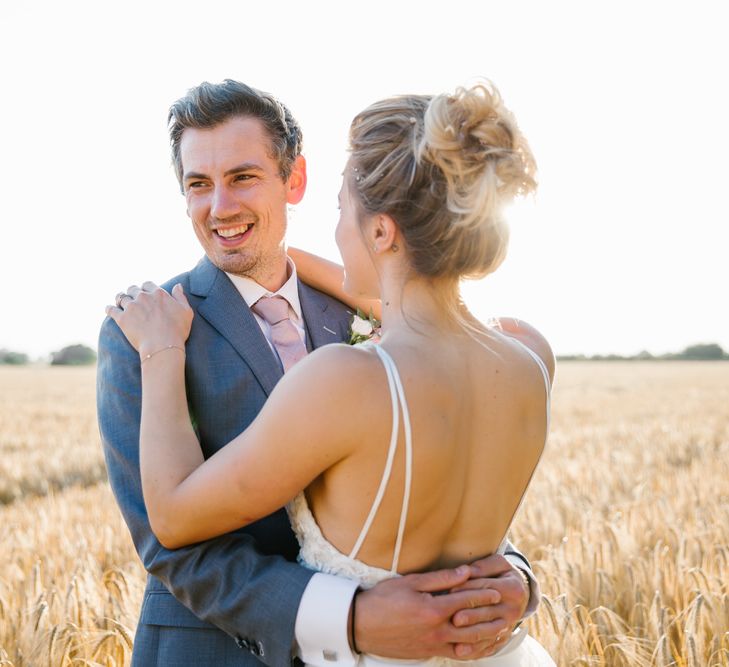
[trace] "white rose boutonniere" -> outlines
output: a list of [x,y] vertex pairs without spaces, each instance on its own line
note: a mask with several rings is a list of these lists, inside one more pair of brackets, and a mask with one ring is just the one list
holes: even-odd
[[351,321],[349,344],[354,345],[362,343],[371,340],[374,342],[379,342],[381,335],[381,322],[375,318],[372,312],[367,317],[359,308]]

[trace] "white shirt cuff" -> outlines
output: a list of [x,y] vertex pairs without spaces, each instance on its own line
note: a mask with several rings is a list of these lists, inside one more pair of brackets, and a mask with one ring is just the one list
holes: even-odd
[[350,649],[347,625],[352,599],[359,585],[357,581],[321,573],[315,573],[305,589],[299,605],[295,625],[296,655],[308,665],[327,667],[354,667],[358,657]]

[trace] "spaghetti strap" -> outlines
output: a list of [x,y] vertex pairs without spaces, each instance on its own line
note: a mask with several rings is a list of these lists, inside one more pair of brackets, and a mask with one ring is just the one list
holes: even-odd
[[348,557],[355,559],[370,529],[381,504],[386,488],[391,476],[394,458],[397,448],[399,432],[399,413],[402,406],[405,437],[405,486],[403,494],[403,501],[390,573],[396,574],[401,550],[408,510],[412,483],[412,433],[408,409],[402,384],[394,362],[390,355],[379,344],[374,347],[385,368],[391,397],[393,420],[389,449],[385,467],[377,493],[362,529]]
[[412,481],[412,433],[409,412],[401,380],[393,359],[383,348],[378,346],[377,349],[381,359],[389,365],[394,378],[403,415],[403,422],[405,437],[405,480],[401,513],[391,569],[393,573],[397,572],[408,512]]
[[370,529],[383,498],[388,483],[391,475],[395,452],[396,452],[399,429],[399,409],[397,397],[397,392],[390,368],[385,363],[385,368],[391,397],[393,420],[392,430],[388,454],[384,471],[377,493],[366,520],[358,537],[349,555],[349,558],[355,559]]

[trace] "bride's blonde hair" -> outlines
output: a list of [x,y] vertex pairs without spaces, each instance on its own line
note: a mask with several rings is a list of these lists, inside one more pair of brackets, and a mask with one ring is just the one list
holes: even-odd
[[365,214],[387,213],[395,220],[401,232],[414,269],[419,275],[457,280],[463,278],[480,278],[495,270],[504,259],[508,242],[508,229],[501,214],[503,206],[517,196],[532,192],[536,188],[534,158],[511,113],[503,104],[497,89],[488,81],[469,88],[459,88],[453,93],[434,96],[414,95],[393,97],[374,103],[355,117],[350,128],[351,171],[349,177],[361,208]]

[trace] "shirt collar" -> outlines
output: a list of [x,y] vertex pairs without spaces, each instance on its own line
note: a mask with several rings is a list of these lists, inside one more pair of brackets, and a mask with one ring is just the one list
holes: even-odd
[[275,292],[271,292],[251,278],[244,276],[240,276],[225,272],[246,303],[250,307],[254,305],[261,297],[279,295],[283,297],[287,300],[297,319],[302,321],[302,314],[298,291],[298,279],[295,265],[292,259],[287,256],[287,264],[289,272],[289,277],[281,288]]

